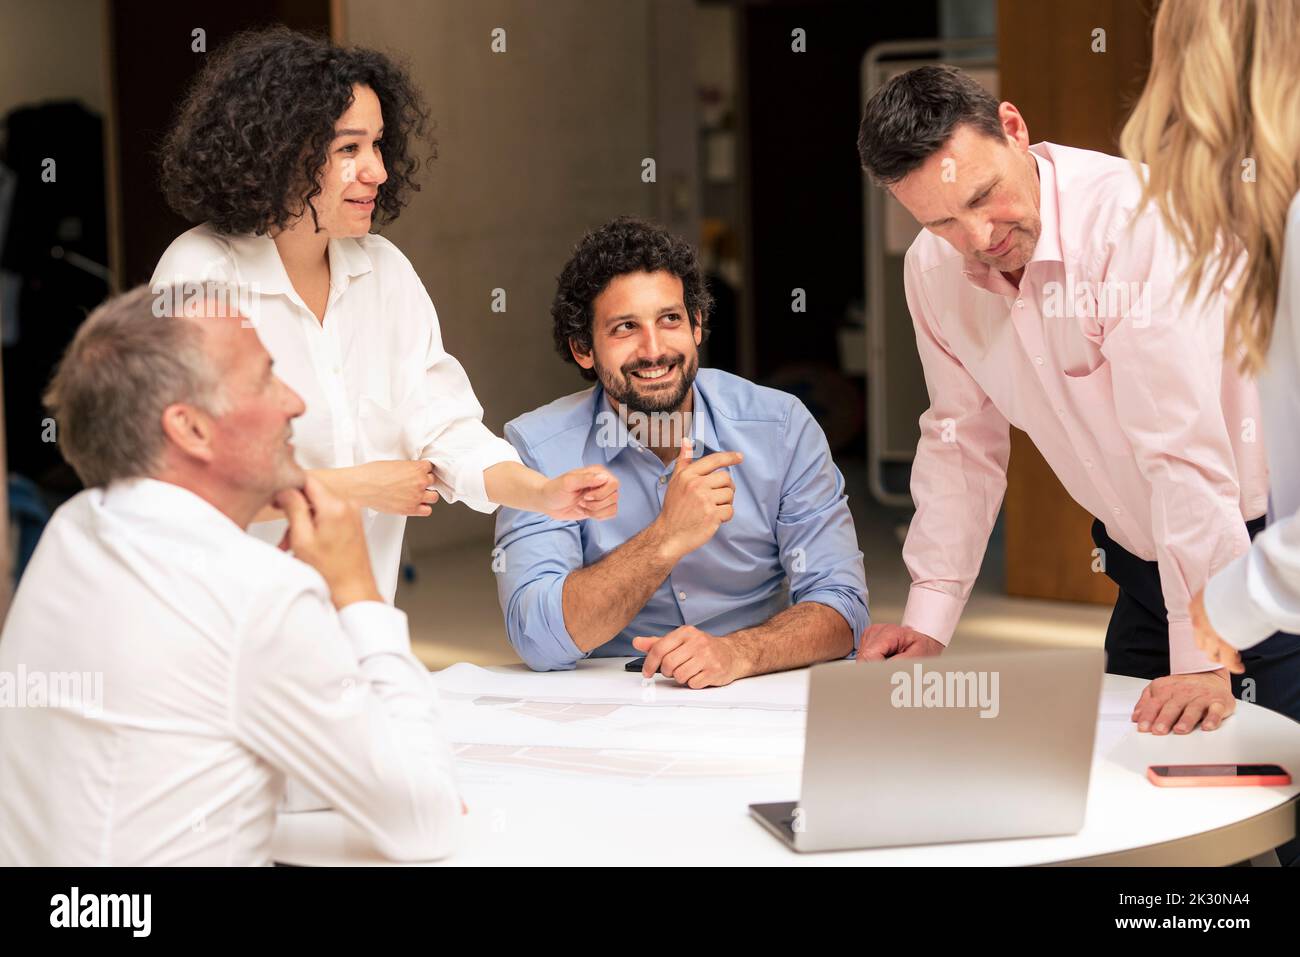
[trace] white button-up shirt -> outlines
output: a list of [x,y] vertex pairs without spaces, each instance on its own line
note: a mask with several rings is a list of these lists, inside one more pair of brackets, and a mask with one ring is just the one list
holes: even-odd
[[[318,320],[291,285],[273,240],[268,236],[222,236],[204,224],[181,234],[163,254],[151,284],[215,281],[237,284],[262,341],[276,363],[276,374],[303,398],[307,412],[292,424],[298,463],[308,469],[340,468],[380,460],[430,460],[435,466],[435,488],[447,502],[461,501],[478,511],[491,512],[496,506],[487,499],[482,472],[501,461],[520,461],[513,447],[483,426],[481,409],[461,364],[444,350],[436,310],[412,265],[392,243],[377,235],[329,241],[330,291],[323,323]],[[374,572],[380,592],[391,602],[395,594],[406,516],[363,511]],[[253,524],[250,533],[277,544],[287,527],[284,521]]]
[[177,485],[142,478],[80,493],[54,514],[22,579],[0,640],[0,865],[251,865],[268,863],[276,808],[288,774],[304,782],[365,830],[382,853],[397,859],[435,858],[450,852],[459,833],[461,810],[429,672],[411,655],[404,613],[380,602],[357,602],[335,613],[324,581],[313,568],[253,538],[206,501]]
[[1250,550],[1209,581],[1204,596],[1206,613],[1217,632],[1238,649],[1250,648],[1277,631],[1300,633],[1300,193],[1291,201],[1284,238],[1283,260],[1273,336],[1259,383],[1263,418],[1262,429],[1271,479],[1269,525],[1255,539]]

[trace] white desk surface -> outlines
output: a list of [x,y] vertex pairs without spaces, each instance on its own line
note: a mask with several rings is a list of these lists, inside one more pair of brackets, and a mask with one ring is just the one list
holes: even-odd
[[[1214,732],[1159,736],[1137,733],[1134,725],[1112,715],[1136,702],[1147,681],[1108,675],[1105,681],[1085,826],[1077,835],[810,854],[792,853],[748,815],[747,804],[799,798],[799,767],[715,783],[630,780],[590,774],[577,783],[561,773],[462,773],[462,794],[469,807],[459,851],[442,863],[457,865],[1036,865],[1066,862],[1224,864],[1252,857],[1294,835],[1294,805],[1300,783],[1286,787],[1157,788],[1144,777],[1150,764],[1279,762],[1300,782],[1300,724],[1250,703],[1240,703],[1236,713]],[[362,832],[337,812],[323,811],[280,815],[271,852],[277,862],[305,865],[390,865],[371,848]],[[792,687],[806,686],[808,670],[745,679],[756,696],[766,687],[788,697]],[[534,675],[539,694],[558,695],[567,672]],[[578,669],[622,669],[626,657],[580,661]],[[529,674],[522,665],[488,669],[498,673]]]

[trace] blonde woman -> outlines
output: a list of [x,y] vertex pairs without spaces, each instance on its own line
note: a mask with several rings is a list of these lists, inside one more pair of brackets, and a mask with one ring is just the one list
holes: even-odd
[[1300,638],[1285,632],[1300,632],[1300,195],[1300,4],[1293,0],[1163,0],[1155,24],[1152,68],[1142,95],[1120,138],[1124,154],[1136,164],[1146,163],[1146,192],[1191,260],[1185,277],[1190,294],[1203,287],[1232,288],[1226,347],[1239,353],[1243,366],[1257,377],[1264,418],[1259,426],[1270,468],[1270,521],[1245,554],[1215,575],[1190,607],[1199,647],[1238,675],[1269,665],[1272,676],[1259,701],[1300,720]]

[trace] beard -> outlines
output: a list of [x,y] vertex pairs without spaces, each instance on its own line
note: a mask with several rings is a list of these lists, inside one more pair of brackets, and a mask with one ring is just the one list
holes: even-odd
[[974,257],[979,263],[1004,272],[1013,272],[1024,267],[1032,257],[1041,233],[1041,220],[1036,217],[1012,228],[1012,243],[1005,253],[997,257],[991,257],[981,252],[977,252]]
[[[698,358],[696,354],[688,358],[680,353],[669,353],[654,360],[638,360],[625,365],[616,372],[596,362],[595,369],[598,379],[610,398],[630,411],[646,415],[675,411],[681,406],[691,387],[698,370]],[[658,366],[670,366],[664,377],[676,376],[678,382],[672,387],[656,387],[652,381],[639,380],[631,374],[637,371]]]
[[289,488],[302,489],[306,479],[306,472],[296,461],[293,457],[289,456],[286,460],[282,462],[277,470],[277,481],[278,489]]
[[263,479],[269,487],[269,494],[273,496],[284,489],[296,489],[301,491],[305,485],[306,472],[296,460],[296,448],[286,444],[276,446],[268,451],[268,455],[263,460],[269,458],[272,463],[270,468],[262,471]]

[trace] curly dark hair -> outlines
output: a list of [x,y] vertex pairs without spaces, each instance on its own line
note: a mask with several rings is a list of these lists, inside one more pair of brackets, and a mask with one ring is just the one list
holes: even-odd
[[[576,364],[569,345],[571,341],[581,352],[591,352],[592,346],[593,302],[614,278],[628,273],[667,271],[682,281],[685,306],[693,326],[698,312],[703,342],[709,335],[709,317],[713,302],[694,248],[657,225],[629,216],[622,216],[589,232],[579,242],[557,279],[558,287],[551,309],[555,348],[565,360]],[[579,369],[584,378],[593,381],[598,379],[594,369]]]
[[416,153],[420,140],[428,138],[429,160],[436,157],[427,107],[405,69],[383,53],[363,48],[334,46],[328,39],[278,27],[236,34],[204,67],[189,90],[160,152],[162,189],[171,208],[192,223],[206,222],[223,234],[261,234],[284,227],[306,208],[320,228],[312,199],[321,192],[318,182],[338,118],[352,105],[354,84],[370,87],[378,97],[384,116],[384,161],[388,178],[378,189],[374,221],[378,227],[397,218],[411,191],[419,191],[415,176],[422,163]]

